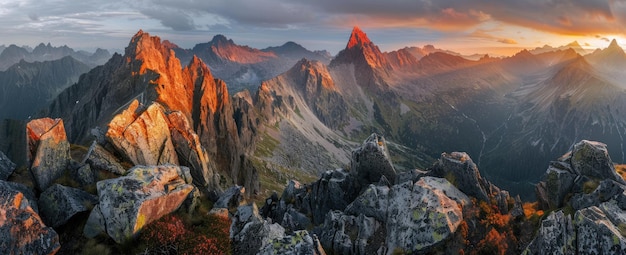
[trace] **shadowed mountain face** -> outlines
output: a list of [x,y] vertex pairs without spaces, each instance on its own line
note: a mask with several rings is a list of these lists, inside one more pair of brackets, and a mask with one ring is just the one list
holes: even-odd
[[29,63],[23,60],[4,71],[0,71],[0,110],[0,119],[26,119],[35,114],[44,108],[62,91],[77,81],[80,75],[87,72],[91,68],[69,56],[56,60],[50,61]]

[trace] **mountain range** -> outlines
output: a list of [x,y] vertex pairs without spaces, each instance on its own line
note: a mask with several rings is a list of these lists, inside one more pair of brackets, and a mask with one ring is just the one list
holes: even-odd
[[13,44],[0,50],[0,71],[4,71],[11,66],[23,60],[27,62],[39,62],[56,60],[68,56],[70,56],[79,61],[91,67],[91,68],[104,63],[110,58],[111,54],[106,50],[98,48],[93,54],[85,51],[77,51],[65,45],[58,47],[52,46],[50,43],[46,44],[41,43],[32,49],[24,47],[20,47]]
[[[171,42],[158,39],[141,32],[133,38],[124,55],[115,54],[107,63],[92,70],[58,96],[43,115],[64,118],[70,142],[88,143],[95,127],[106,130],[106,124],[135,98],[144,103],[159,101],[168,109],[181,111],[191,119],[195,130],[209,141],[231,137],[229,151],[220,156],[222,172],[238,172],[244,154],[263,169],[270,167],[297,170],[314,175],[335,165],[347,165],[353,143],[375,132],[385,135],[397,159],[395,163],[400,169],[425,168],[443,151],[462,150],[474,156],[484,175],[500,186],[529,199],[532,195],[531,186],[542,174],[545,163],[581,139],[605,140],[616,161],[622,161],[624,120],[618,113],[624,111],[622,82],[617,76],[626,61],[625,54],[615,41],[606,48],[582,56],[577,43],[564,47],[520,52],[512,57],[494,58],[487,56],[473,60],[431,46],[406,48],[384,53],[358,27],[352,31],[345,49],[332,58],[325,52],[311,52],[293,42],[261,50],[239,45],[221,35],[190,49],[183,49]],[[218,89],[209,86],[217,95],[206,97],[207,90],[192,84],[194,79],[226,83]],[[191,70],[200,70],[208,78],[193,78]],[[204,145],[215,155],[223,153],[208,142]],[[213,116],[205,124],[199,116]],[[179,83],[182,88],[167,88]],[[245,92],[256,83],[258,87]]]
[[[115,53],[103,64],[92,68],[71,56],[49,61],[28,63],[24,58],[1,73],[3,109],[24,115],[22,104],[44,109],[25,120],[3,120],[0,130],[0,152],[0,213],[10,220],[0,222],[0,244],[17,253],[75,253],[93,248],[122,253],[180,252],[207,253],[228,251],[237,254],[325,254],[323,250],[338,254],[460,253],[472,246],[471,254],[537,254],[560,251],[575,253],[622,253],[626,251],[622,216],[626,208],[624,170],[614,164],[625,160],[623,135],[626,130],[626,94],[622,71],[626,65],[626,54],[614,39],[607,48],[588,53],[575,43],[566,47],[523,50],[510,57],[496,58],[487,55],[471,58],[429,46],[384,52],[357,26],[352,31],[343,50],[333,57],[326,52],[312,52],[293,42],[261,50],[239,45],[221,35],[188,50],[140,30],[131,39],[123,54]],[[27,234],[28,238],[15,234],[17,228]]]

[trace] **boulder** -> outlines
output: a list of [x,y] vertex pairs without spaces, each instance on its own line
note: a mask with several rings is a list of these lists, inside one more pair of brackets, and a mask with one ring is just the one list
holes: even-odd
[[386,225],[387,235],[386,239],[388,251],[394,251],[398,250],[408,253],[422,252],[433,246],[438,244],[445,240],[453,234],[463,219],[462,206],[472,203],[467,196],[445,179],[433,177],[423,177],[417,183],[407,182],[393,186],[389,193],[389,201]]
[[51,227],[47,227],[31,206],[32,201],[29,201],[24,194],[4,181],[0,181],[0,250],[5,254],[54,254],[60,249],[59,236]]
[[10,175],[12,174],[16,166],[1,150],[0,153],[0,180],[7,180]]
[[70,160],[70,146],[65,131],[63,120],[57,119],[44,118],[42,119],[36,119],[29,122],[26,127],[27,133],[28,157],[30,164],[30,169],[35,181],[37,188],[42,191],[49,187],[54,180],[62,176],[67,168]]
[[[537,184],[536,191],[538,201],[542,209],[554,209],[563,206],[566,198],[572,197],[571,205],[578,209],[598,204],[621,192],[619,187],[626,184],[623,178],[617,174],[610,158],[605,144],[593,141],[582,140],[581,142],[575,144],[572,151],[566,153],[556,161],[551,162],[542,181]],[[592,194],[582,194],[589,193],[590,183],[596,183],[601,182],[605,184],[602,188]]]
[[[299,182],[294,180],[290,180],[284,190],[280,198],[280,200],[275,192],[266,200],[264,205],[261,209],[262,216],[269,218],[285,227],[288,232],[295,230],[304,229],[311,223],[309,218],[300,212],[303,206],[304,198],[307,194],[307,187]],[[286,215],[287,212],[290,215]]]
[[241,205],[245,202],[245,188],[241,186],[236,185],[231,187],[221,194],[217,201],[213,204],[213,208],[225,208],[230,211],[234,211]]
[[569,203],[573,209],[577,210],[592,206],[599,206],[601,202],[605,202],[619,195],[622,195],[626,189],[626,186],[616,182],[610,179],[605,179],[599,183],[597,187],[590,193],[577,193],[572,196]]
[[486,180],[482,178],[476,165],[467,153],[463,152],[454,152],[450,153],[442,153],[441,158],[437,160],[430,170],[430,175],[441,178],[445,178],[460,190],[467,195],[485,201],[489,202],[491,193],[499,192],[499,189]]
[[363,143],[362,146],[352,151],[351,169],[358,177],[360,183],[365,186],[368,184],[376,182],[384,175],[390,181],[395,182],[396,178],[396,171],[391,161],[385,140],[382,136],[374,133],[369,136]]
[[572,221],[571,216],[565,214],[560,210],[551,213],[543,220],[535,238],[531,242],[525,250],[523,254],[527,255],[536,254],[576,254],[576,229]]
[[209,159],[209,156],[204,147],[201,145],[199,137],[193,130],[184,114],[180,112],[172,112],[167,116],[169,121],[169,126],[174,147],[181,165],[189,167],[195,186],[205,189],[216,194],[222,192],[219,185],[220,177],[216,169],[215,163]]
[[303,213],[312,215],[312,221],[314,225],[318,225],[324,222],[324,220],[328,212],[332,210],[338,210],[342,211],[357,197],[359,190],[356,180],[350,173],[342,169],[337,169],[324,172],[319,180],[310,185],[310,192],[307,192],[303,200],[303,207],[299,210]]
[[99,203],[91,213],[85,226],[84,233],[87,237],[94,237],[104,230],[116,243],[121,243],[132,238],[146,225],[178,209],[194,189],[188,168],[170,165],[163,165],[159,166],[137,166],[129,170],[127,175],[122,177],[100,181],[97,184]]
[[273,244],[274,240],[279,240],[285,237],[285,229],[277,223],[271,224],[261,218],[256,204],[252,203],[250,204],[238,207],[233,217],[230,231],[230,235],[232,242],[233,254],[256,254],[264,247],[268,245]]
[[374,254],[382,246],[384,246],[385,236],[384,238],[385,226],[373,218],[362,215],[356,216],[346,215],[340,211],[330,211],[325,218],[324,224],[313,231],[319,236],[321,245],[336,254]]
[[34,193],[32,188],[29,188],[29,187],[22,184],[13,182],[5,181],[0,180],[0,185],[2,186],[6,186],[11,189],[15,190],[23,194],[23,195],[30,203],[31,208],[38,214],[39,214],[39,209],[37,203],[37,198]]
[[577,211],[574,217],[574,223],[577,228],[577,254],[626,254],[626,239],[620,232],[617,226],[612,223],[601,209],[595,206],[593,206]]
[[622,177],[618,175],[611,160],[606,147],[606,144],[594,141],[583,140],[575,145],[570,154],[570,163],[573,171],[579,175],[583,175],[597,178],[601,180],[610,179],[622,184],[626,184]]
[[134,100],[127,109],[113,118],[108,126],[109,128],[106,134],[108,141],[127,159],[135,165],[154,165],[171,164],[178,165],[179,163],[177,155],[173,145],[167,119],[164,113],[163,107],[157,103],[151,104],[147,109],[143,110],[138,101]]
[[102,170],[106,171],[120,175],[124,175],[126,173],[126,169],[121,165],[117,157],[115,157],[112,153],[108,151],[99,144],[94,141],[90,147],[82,162],[88,163],[92,170]]
[[368,217],[372,217],[381,222],[385,222],[387,219],[387,214],[388,208],[390,187],[383,185],[378,185],[370,184],[368,188],[361,194],[350,204],[349,204],[345,210],[346,213],[350,215],[357,215],[362,214]]
[[276,222],[282,225],[285,229],[286,233],[291,233],[295,231],[302,230],[306,229],[311,226],[311,222],[309,218],[305,215],[299,212],[290,205],[289,205],[287,209],[283,215],[283,217],[280,221]]
[[72,178],[78,182],[82,187],[88,186],[93,184],[96,183],[96,177],[93,172],[89,164],[82,164],[84,165],[79,165],[71,170],[71,174]]
[[277,239],[271,240],[271,242],[263,247],[257,254],[264,255],[272,255],[276,254],[287,255],[325,255],[325,253],[319,242],[319,241],[315,235],[310,235],[307,230],[302,230],[293,233],[293,235],[288,235]]
[[544,180],[539,183],[536,187],[536,192],[538,195],[538,199],[539,203],[546,207],[541,207],[546,209],[550,208],[554,209],[563,206],[564,200],[569,193],[571,193],[576,175],[568,170],[559,169],[552,162],[545,175]]
[[41,217],[46,225],[54,227],[58,227],[67,223],[70,218],[79,213],[91,210],[98,201],[97,197],[79,189],[63,186],[59,184],[54,184],[41,194],[38,202],[41,213]]

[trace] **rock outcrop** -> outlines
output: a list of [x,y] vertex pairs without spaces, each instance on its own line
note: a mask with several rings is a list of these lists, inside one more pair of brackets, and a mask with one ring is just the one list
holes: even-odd
[[[573,150],[567,153],[557,160],[552,162],[546,171],[544,179],[536,186],[537,197],[540,205],[546,209],[550,209],[558,208],[563,206],[566,198],[575,193],[589,193],[594,191],[600,181],[605,180],[610,180],[614,182],[618,185],[626,185],[626,183],[622,177],[617,174],[604,144],[592,141],[583,140],[575,145]],[[610,196],[605,196],[604,201],[608,200]],[[607,183],[602,187],[610,188],[606,185],[612,185]],[[587,204],[589,206],[597,203]]]
[[217,171],[216,166],[214,161],[210,160],[209,156],[205,149],[201,143],[198,135],[194,132],[186,118],[181,112],[172,112],[167,116],[169,121],[169,126],[174,147],[181,165],[189,167],[195,185],[212,192],[221,192],[221,188],[219,185],[220,177]]
[[463,152],[454,152],[450,153],[442,153],[441,157],[430,169],[430,175],[447,179],[468,196],[471,196],[487,202],[494,191],[500,191],[496,187],[481,177],[480,173],[476,165],[467,153]]
[[576,248],[576,231],[570,215],[565,215],[562,210],[550,213],[542,222],[536,237],[527,248],[523,254],[575,254]]
[[364,142],[361,147],[356,149],[352,153],[351,170],[358,176],[359,182],[365,185],[376,182],[383,176],[384,176],[393,183],[396,179],[396,172],[389,155],[384,138],[377,134],[371,134]]
[[178,158],[171,138],[167,120],[163,107],[156,103],[152,104],[144,110],[140,108],[140,103],[136,100],[131,103],[129,107],[120,114],[115,117],[109,124],[109,128],[106,134],[108,140],[124,157],[135,165],[150,165],[173,164],[178,165]]
[[324,255],[326,254],[324,250],[321,246],[316,236],[312,236],[305,230],[301,230],[303,231],[298,231],[291,235],[284,236],[283,238],[275,239],[260,250],[259,254],[264,255],[284,254],[287,255]]
[[60,248],[59,237],[53,229],[45,225],[38,214],[30,205],[35,201],[30,201],[24,194],[5,181],[0,181],[0,249],[3,253],[10,254],[55,254]]
[[97,197],[79,189],[63,186],[59,184],[54,184],[43,192],[40,196],[38,203],[40,210],[41,217],[46,224],[55,228],[67,223],[70,218],[79,213],[91,210],[98,201]]
[[371,217],[367,217],[361,214],[359,216],[347,215],[340,211],[330,211],[327,215],[323,225],[313,231],[319,236],[321,245],[330,251],[339,254],[376,254],[380,248],[385,246],[385,226]]
[[87,237],[93,237],[102,232],[106,232],[116,242],[121,243],[132,238],[146,225],[178,209],[194,189],[188,168],[168,165],[160,166],[137,166],[129,170],[128,174],[122,177],[100,181],[97,184],[99,203],[92,211],[85,226],[84,233]]
[[[553,212],[544,220],[535,238],[523,253],[526,254],[626,254],[626,195],[626,186],[623,179],[616,172],[604,144],[596,142],[584,140],[574,145],[573,151],[567,153],[556,161],[551,162],[543,181],[537,184],[537,197],[540,204],[546,209],[567,208]],[[570,211],[569,215],[563,212]]]
[[233,242],[233,254],[305,254],[318,255],[325,254],[324,250],[320,246],[316,236],[312,236],[305,230],[295,232],[291,235],[286,235],[285,230],[282,226],[276,223],[271,223],[263,219],[259,214],[255,203],[238,207],[233,219],[230,232],[230,236]]
[[439,243],[454,233],[463,219],[462,207],[471,203],[470,199],[445,179],[432,177],[424,177],[415,183],[407,182],[393,186],[389,193],[389,202],[388,215],[386,227],[387,231],[387,245],[389,252],[398,249],[408,252],[419,252]]
[[66,136],[63,120],[57,119],[44,118],[30,121],[26,127],[27,131],[28,157],[30,164],[30,169],[36,183],[37,188],[42,191],[49,187],[54,180],[62,176],[68,167],[70,156],[69,150],[70,146]]
[[303,198],[303,207],[300,211],[305,214],[311,214],[313,224],[316,225],[323,223],[328,212],[332,210],[338,210],[342,211],[358,196],[359,188],[355,179],[350,173],[342,169],[337,169],[335,170],[330,170],[323,173],[319,180],[311,184],[310,185],[310,191]]
[[16,166],[16,164],[11,161],[1,150],[0,153],[0,180],[7,180],[7,179],[13,172]]

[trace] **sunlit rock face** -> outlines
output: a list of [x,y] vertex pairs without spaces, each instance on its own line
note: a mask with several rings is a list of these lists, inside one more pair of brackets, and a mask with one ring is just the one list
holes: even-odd
[[70,158],[69,150],[70,146],[66,136],[63,120],[57,119],[44,118],[30,121],[26,126],[28,150],[28,159],[30,163],[30,168],[36,183],[37,188],[42,191],[49,187],[54,180],[62,176],[68,166]]
[[84,233],[87,237],[94,237],[100,233],[105,232],[118,243],[122,243],[133,238],[144,226],[178,209],[193,190],[192,179],[188,168],[168,165],[160,166],[138,166],[131,169],[127,175],[122,177],[101,181],[97,183],[99,203],[91,213],[85,226]]
[[36,211],[31,207],[31,203],[36,203],[30,200],[21,192],[14,187],[15,185],[4,181],[0,181],[0,250],[8,254],[55,254],[60,248],[59,238],[56,232],[52,228],[45,225]]

